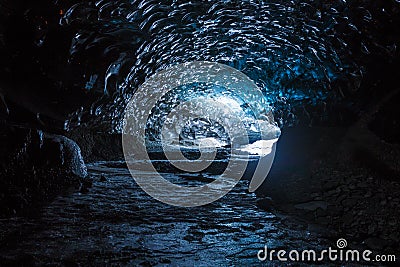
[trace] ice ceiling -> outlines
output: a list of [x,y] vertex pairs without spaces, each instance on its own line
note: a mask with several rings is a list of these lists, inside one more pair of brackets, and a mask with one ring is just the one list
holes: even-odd
[[398,30],[393,30],[393,25],[398,25],[399,3],[395,1],[288,1],[277,0],[269,1],[125,1],[56,1],[44,0],[30,3],[19,1],[2,1],[0,10],[3,20],[1,50],[2,57],[1,70],[3,77],[0,94],[2,98],[2,113],[11,114],[12,120],[21,120],[19,113],[28,112],[39,118],[42,124],[67,130],[85,124],[102,131],[118,131],[124,106],[140,85],[153,74],[175,64],[193,61],[207,61],[223,63],[241,71],[251,78],[262,90],[265,97],[273,109],[275,119],[279,126],[291,125],[305,119],[310,123],[327,119],[335,111],[331,107],[359,91],[362,81],[371,62],[389,59],[397,55]]

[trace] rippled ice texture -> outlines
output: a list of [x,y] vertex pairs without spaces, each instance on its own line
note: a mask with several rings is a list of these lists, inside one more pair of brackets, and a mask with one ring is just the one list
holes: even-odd
[[[102,0],[94,2],[81,2],[71,6],[65,6],[67,10],[60,23],[66,27],[72,26],[77,29],[70,51],[70,60],[76,64],[83,62],[103,62],[86,69],[84,85],[90,91],[96,91],[106,96],[92,105],[90,112],[97,120],[92,124],[110,122],[117,127],[124,106],[137,87],[158,70],[163,69],[173,64],[197,60],[223,63],[242,71],[257,83],[275,109],[275,117],[280,125],[296,120],[296,114],[292,113],[291,105],[298,102],[304,102],[317,104],[326,100],[332,91],[339,96],[346,90],[356,90],[359,86],[362,74],[361,68],[354,61],[347,42],[348,36],[357,35],[362,29],[357,29],[348,16],[355,13],[362,23],[368,26],[373,18],[368,10],[361,7],[354,11],[349,10],[350,5],[344,1],[292,1],[282,0],[260,1],[155,1],[148,0],[136,1],[118,1]],[[366,41],[361,40],[361,49],[365,54],[369,53]]]

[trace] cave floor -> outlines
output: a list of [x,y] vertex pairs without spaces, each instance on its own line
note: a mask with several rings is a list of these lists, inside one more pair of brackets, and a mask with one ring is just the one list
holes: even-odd
[[257,258],[257,252],[266,245],[271,249],[313,249],[320,250],[335,246],[337,237],[333,240],[316,234],[309,230],[307,226],[280,215],[276,215],[258,207],[256,195],[247,192],[248,181],[242,181],[228,194],[220,200],[205,206],[194,208],[179,208],[167,205],[154,200],[139,188],[125,168],[111,168],[102,163],[89,165],[90,178],[94,182],[87,192],[72,192],[58,197],[34,216],[0,220],[1,232],[0,265],[29,266],[139,266],[254,266],[279,265],[279,262],[260,262]]

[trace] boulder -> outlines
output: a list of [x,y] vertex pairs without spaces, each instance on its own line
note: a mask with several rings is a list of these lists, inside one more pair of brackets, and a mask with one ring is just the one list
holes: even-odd
[[60,193],[68,187],[73,186],[78,187],[87,175],[87,170],[81,154],[79,146],[72,140],[60,135],[50,134],[39,130],[7,125],[3,125],[0,132],[0,216],[5,216],[12,215],[24,210],[28,207],[34,206],[50,199]]

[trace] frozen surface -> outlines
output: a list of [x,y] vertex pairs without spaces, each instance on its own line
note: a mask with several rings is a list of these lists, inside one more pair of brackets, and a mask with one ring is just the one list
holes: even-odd
[[[93,187],[86,193],[74,193],[59,197],[52,203],[43,209],[40,215],[34,218],[26,219],[19,218],[0,221],[2,232],[2,245],[0,251],[0,262],[35,262],[39,264],[77,263],[83,266],[115,265],[174,266],[261,266],[256,253],[266,245],[272,248],[291,248],[295,249],[328,247],[333,244],[314,235],[301,226],[289,222],[283,217],[278,217],[258,207],[255,195],[247,192],[247,181],[241,181],[234,190],[220,200],[209,205],[196,208],[178,208],[166,205],[154,200],[143,192],[135,183],[126,169],[110,168],[103,164],[89,165],[89,172],[93,178]],[[173,180],[189,185],[195,185],[213,176],[203,176],[203,180],[192,174],[167,175]],[[150,173],[138,173],[138,175],[153,175]]]

